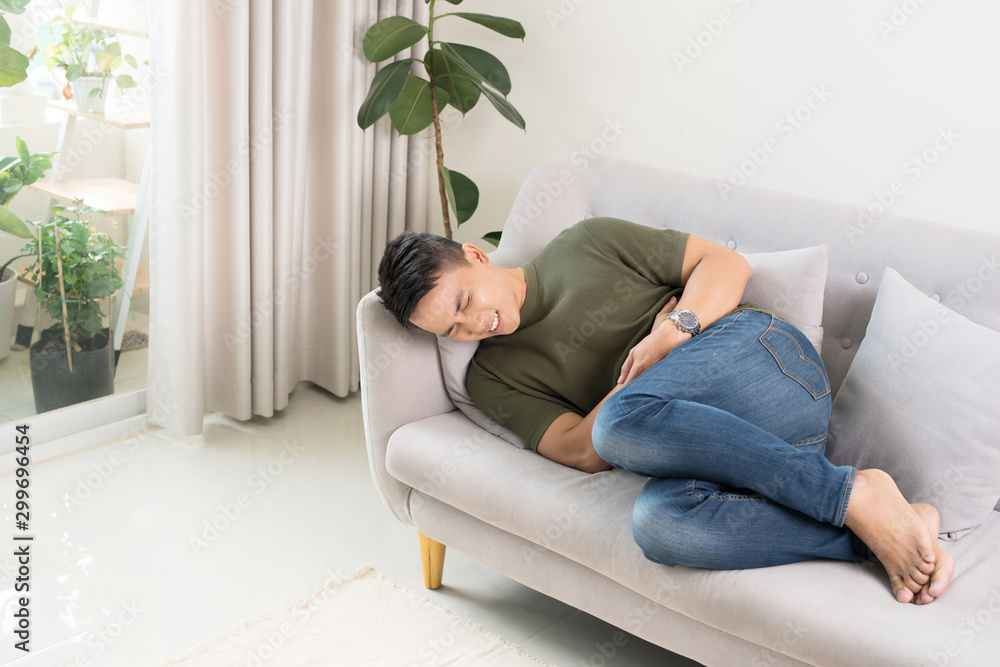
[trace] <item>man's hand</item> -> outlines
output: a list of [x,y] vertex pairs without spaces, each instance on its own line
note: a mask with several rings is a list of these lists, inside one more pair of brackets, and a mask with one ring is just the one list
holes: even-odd
[[622,367],[618,384],[627,384],[653,365],[667,356],[674,348],[690,339],[691,335],[679,329],[671,323],[666,323],[666,315],[674,310],[677,304],[677,298],[672,296],[665,306],[655,317],[652,329],[629,353]]

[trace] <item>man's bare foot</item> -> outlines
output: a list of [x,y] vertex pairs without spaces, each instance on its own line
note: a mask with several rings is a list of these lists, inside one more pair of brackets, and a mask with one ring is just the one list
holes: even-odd
[[934,544],[934,548],[936,557],[933,571],[929,580],[914,597],[913,603],[919,605],[928,604],[945,592],[954,573],[955,564],[953,559],[937,540],[937,536],[940,531],[940,517],[938,511],[931,505],[920,503],[915,503],[911,505],[923,523]]
[[932,540],[924,523],[916,512],[901,494],[892,478],[886,472],[876,469],[865,469],[857,472],[849,500],[845,525],[857,535],[872,551],[887,571],[894,595],[899,602],[909,603],[931,579],[937,557]]

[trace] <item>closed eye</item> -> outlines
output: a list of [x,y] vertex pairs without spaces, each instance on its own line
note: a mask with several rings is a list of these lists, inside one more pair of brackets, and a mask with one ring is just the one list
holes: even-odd
[[[457,331],[457,325],[452,325],[446,333],[445,337],[452,338]],[[463,312],[470,306],[471,302],[471,291],[467,297],[465,304],[461,307]]]

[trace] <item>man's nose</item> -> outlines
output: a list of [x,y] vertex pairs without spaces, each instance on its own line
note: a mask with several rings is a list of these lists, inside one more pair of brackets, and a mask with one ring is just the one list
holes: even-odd
[[476,335],[481,334],[487,331],[489,327],[489,323],[486,322],[487,317],[486,313],[468,313],[466,321],[466,327],[470,333]]

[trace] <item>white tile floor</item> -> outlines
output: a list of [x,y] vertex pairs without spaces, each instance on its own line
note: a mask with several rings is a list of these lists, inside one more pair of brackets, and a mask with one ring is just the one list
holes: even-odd
[[[583,666],[696,665],[634,637],[609,661],[596,648],[611,639],[617,628],[512,581],[452,549],[447,552],[443,587],[435,592],[424,590],[415,530],[394,520],[377,495],[369,474],[358,394],[343,400],[313,387],[294,392],[290,406],[274,419],[241,422],[210,414],[202,436],[183,438],[155,429],[127,440],[114,441],[39,463],[31,468],[33,550],[31,564],[31,654],[13,649],[12,626],[16,569],[11,547],[0,548],[0,598],[2,637],[0,663],[24,667],[135,667],[166,659],[245,618],[277,609],[306,595],[330,576],[368,563],[389,578],[432,599],[552,665]],[[8,536],[13,536],[13,475],[0,475],[0,510]]]

